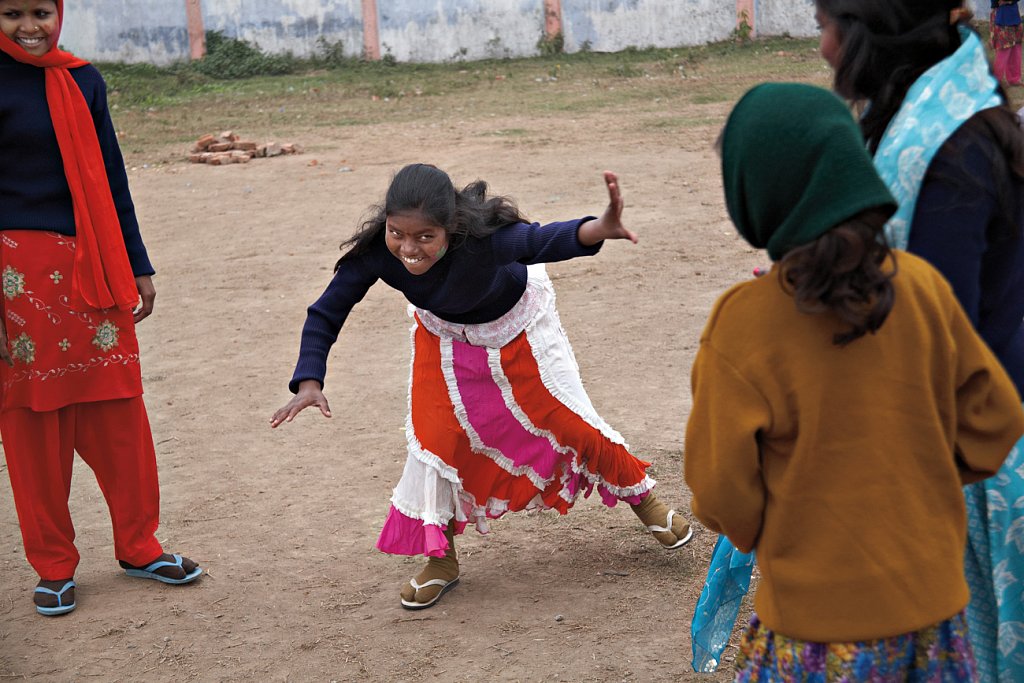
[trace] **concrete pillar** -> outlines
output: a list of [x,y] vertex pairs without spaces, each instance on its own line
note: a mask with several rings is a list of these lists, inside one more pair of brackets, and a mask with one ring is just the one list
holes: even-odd
[[751,30],[750,36],[755,35],[756,21],[755,10],[756,0],[736,0],[736,25],[738,29],[744,21],[744,12],[746,16],[746,22],[749,26]]
[[363,54],[366,59],[375,61],[381,59],[381,54],[378,21],[378,10],[376,0],[362,0],[363,38]]
[[202,14],[202,0],[185,0],[188,31],[190,50],[190,58],[193,60],[201,59],[206,53],[204,24]]
[[562,21],[561,0],[544,0],[545,30],[545,37],[551,39],[558,35],[562,32]]

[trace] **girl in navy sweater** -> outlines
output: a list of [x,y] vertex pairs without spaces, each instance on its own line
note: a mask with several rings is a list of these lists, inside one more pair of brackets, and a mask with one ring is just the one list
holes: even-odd
[[[823,56],[835,70],[835,90],[842,96],[863,106],[860,127],[880,174],[900,205],[884,229],[890,245],[924,257],[946,277],[975,327],[1010,375],[1020,393],[1024,393],[1024,137],[999,81],[991,71],[981,39],[967,26],[961,0],[816,0]],[[1019,501],[1024,501],[1024,440],[1009,457],[997,477],[965,487],[969,524],[966,570],[972,594],[967,614],[982,681],[1024,681],[1024,549]]]
[[151,265],[140,235],[121,155],[107,107],[104,81],[93,66],[56,47],[64,9],[61,0],[0,0],[0,150],[0,267],[3,289],[0,349],[0,431],[27,558],[41,578],[32,596],[38,613],[49,616],[67,613],[76,607],[74,573],[79,560],[68,504],[75,451],[93,469],[111,511],[115,556],[129,575],[175,584],[191,583],[202,573],[196,562],[164,552],[155,535],[159,519],[159,495],[154,445],[144,404],[135,325],[151,313],[155,296]]
[[485,533],[488,519],[528,508],[555,509],[564,515],[578,498],[596,489],[609,507],[624,499],[663,546],[678,549],[691,538],[690,524],[650,493],[655,482],[644,473],[649,465],[630,454],[621,436],[599,417],[582,386],[574,356],[556,315],[554,291],[542,264],[596,254],[606,239],[638,240],[621,222],[623,203],[615,174],[604,173],[611,202],[602,216],[544,225],[527,223],[509,199],[489,196],[482,180],[457,191],[447,174],[431,165],[413,163],[395,174],[383,203],[348,242],[327,290],[308,310],[297,366],[289,387],[296,395],[271,417],[272,428],[292,420],[301,410],[315,405],[326,418],[331,415],[323,389],[328,353],[349,313],[378,279],[402,292],[411,303],[413,359],[406,430],[408,458],[376,547],[387,553],[428,556],[427,566],[401,590],[401,605],[408,609],[428,608],[458,583],[460,571],[453,538],[470,522]]

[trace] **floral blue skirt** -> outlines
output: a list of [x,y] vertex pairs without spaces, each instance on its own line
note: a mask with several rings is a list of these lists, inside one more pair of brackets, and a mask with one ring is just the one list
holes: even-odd
[[821,643],[797,640],[771,631],[754,615],[742,639],[737,664],[736,683],[852,683],[868,681],[880,683],[893,683],[907,681],[915,683],[958,683],[976,681],[975,662],[968,638],[965,613],[961,612],[952,618],[918,631],[884,639],[841,643]]

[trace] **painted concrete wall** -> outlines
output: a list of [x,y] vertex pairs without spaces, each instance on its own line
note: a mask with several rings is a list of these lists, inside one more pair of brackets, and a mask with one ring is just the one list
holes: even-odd
[[[544,0],[377,0],[381,52],[402,61],[436,62],[535,55],[545,27]],[[701,44],[727,38],[736,25],[736,0],[560,0],[565,49],[571,53],[585,47],[597,51],[615,51],[630,47],[666,47]],[[185,0],[69,0],[61,45],[90,60],[165,63],[188,58],[189,49]],[[205,28],[253,42],[269,53],[290,51],[300,57],[314,54],[320,37],[330,43],[341,41],[348,56],[360,56],[363,51],[362,0],[201,0]],[[754,9],[754,27],[758,35],[814,36],[813,0],[742,0]]]
[[757,30],[760,35],[779,35],[788,34],[794,37],[809,37],[818,35],[817,24],[814,17],[815,13],[815,7],[814,0],[756,0],[755,7],[755,12],[757,16]]
[[734,4],[713,0],[562,0],[563,28],[566,50],[573,53],[586,45],[592,50],[610,52],[632,47],[669,47],[700,44],[725,39],[735,27]]
[[390,54],[400,61],[433,62],[452,60],[515,57],[535,54],[544,29],[543,1],[539,0],[378,0],[380,35],[382,55]]
[[[360,0],[203,0],[203,17],[206,29],[220,31],[230,37],[236,37],[255,43],[265,52],[278,53],[289,51],[298,56],[309,56],[316,53],[318,39],[322,36],[328,43],[342,42],[346,55],[359,56],[362,50],[362,20]],[[169,3],[183,3],[183,0],[164,0]]]
[[65,17],[60,40],[61,45],[86,59],[110,61],[166,63],[187,57],[189,48],[185,4],[183,0],[72,0],[65,3]]
[[[74,0],[65,3],[65,20],[60,43],[65,47],[87,59],[106,61],[144,62],[163,64],[188,58],[189,48],[185,0]],[[206,30],[222,31],[226,36],[241,38],[258,44],[264,51],[276,53],[290,51],[299,56],[314,54],[319,36],[332,43],[342,41],[346,53],[356,57],[362,53],[362,20],[360,0],[202,0],[203,18]]]

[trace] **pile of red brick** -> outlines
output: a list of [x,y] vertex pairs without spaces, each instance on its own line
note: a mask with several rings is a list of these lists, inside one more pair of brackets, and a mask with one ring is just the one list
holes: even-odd
[[253,141],[244,140],[231,131],[225,131],[218,136],[210,135],[204,135],[198,139],[189,156],[189,160],[193,163],[204,163],[212,165],[222,165],[234,163],[247,163],[253,158],[273,157],[288,154],[300,154],[303,150],[299,145],[291,143],[282,144],[271,142],[260,144]]

